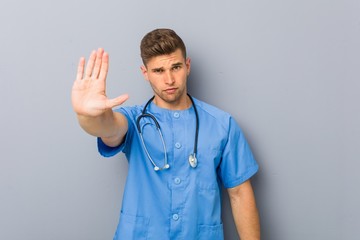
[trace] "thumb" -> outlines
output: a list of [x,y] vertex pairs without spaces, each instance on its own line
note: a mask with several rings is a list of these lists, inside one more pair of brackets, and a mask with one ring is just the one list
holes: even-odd
[[112,99],[108,99],[106,102],[106,107],[108,108],[112,108],[118,106],[122,104],[129,98],[128,94],[124,94],[122,95]]

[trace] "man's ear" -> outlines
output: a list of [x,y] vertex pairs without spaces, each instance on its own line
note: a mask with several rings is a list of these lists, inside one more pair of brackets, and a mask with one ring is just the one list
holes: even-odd
[[187,58],[185,63],[187,68],[187,76],[189,76],[191,68],[191,59],[189,58]]
[[144,77],[147,81],[149,80],[148,75],[148,71],[146,67],[147,66],[142,65],[140,68],[141,71]]

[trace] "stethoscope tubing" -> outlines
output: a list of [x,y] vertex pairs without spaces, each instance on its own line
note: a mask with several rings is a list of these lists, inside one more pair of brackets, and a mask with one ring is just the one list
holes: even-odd
[[[161,130],[160,125],[155,116],[151,114],[146,112],[147,106],[151,103],[155,96],[154,96],[148,100],[143,109],[142,113],[137,119],[136,124],[138,132],[140,136],[141,142],[147,156],[151,162],[154,167],[155,171],[167,169],[171,166],[168,164],[167,153],[166,145]],[[140,123],[140,119],[147,117],[148,117],[152,119],[152,120],[155,124],[163,145],[164,155],[164,165],[161,167],[157,166],[157,165],[151,156],[146,146],[141,128]],[[193,152],[189,157],[189,163],[194,169],[197,165],[197,161],[196,157],[197,151],[198,136],[199,128],[199,119],[197,109],[194,102],[192,98],[189,94],[187,94],[189,97],[192,103],[194,110],[196,118],[196,125],[195,136]]]

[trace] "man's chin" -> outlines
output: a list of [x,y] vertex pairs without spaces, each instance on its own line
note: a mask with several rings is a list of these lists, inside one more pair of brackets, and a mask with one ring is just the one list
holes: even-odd
[[177,94],[161,94],[163,95],[159,96],[163,102],[170,105],[174,105],[178,104],[181,98],[181,96]]

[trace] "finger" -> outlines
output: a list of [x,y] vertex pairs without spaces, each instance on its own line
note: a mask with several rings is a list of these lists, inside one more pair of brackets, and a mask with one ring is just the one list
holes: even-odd
[[128,94],[123,94],[125,95],[122,95],[116,98],[110,99],[107,100],[106,105],[107,108],[112,108],[118,106],[122,104],[129,98]]
[[92,51],[92,52],[89,59],[88,63],[86,67],[85,76],[87,77],[91,77],[94,66],[94,64],[96,56],[96,52],[94,51]]
[[102,63],[100,71],[99,79],[101,80],[105,80],[107,76],[109,65],[109,56],[107,52],[104,52],[103,56],[102,57]]
[[102,59],[104,51],[102,48],[99,48],[97,51],[96,55],[96,59],[94,68],[92,73],[92,77],[96,79],[97,78],[98,78],[101,66],[102,66]]
[[76,80],[81,80],[83,77],[83,73],[84,69],[85,61],[84,57],[81,57],[79,61],[78,67],[77,70]]

